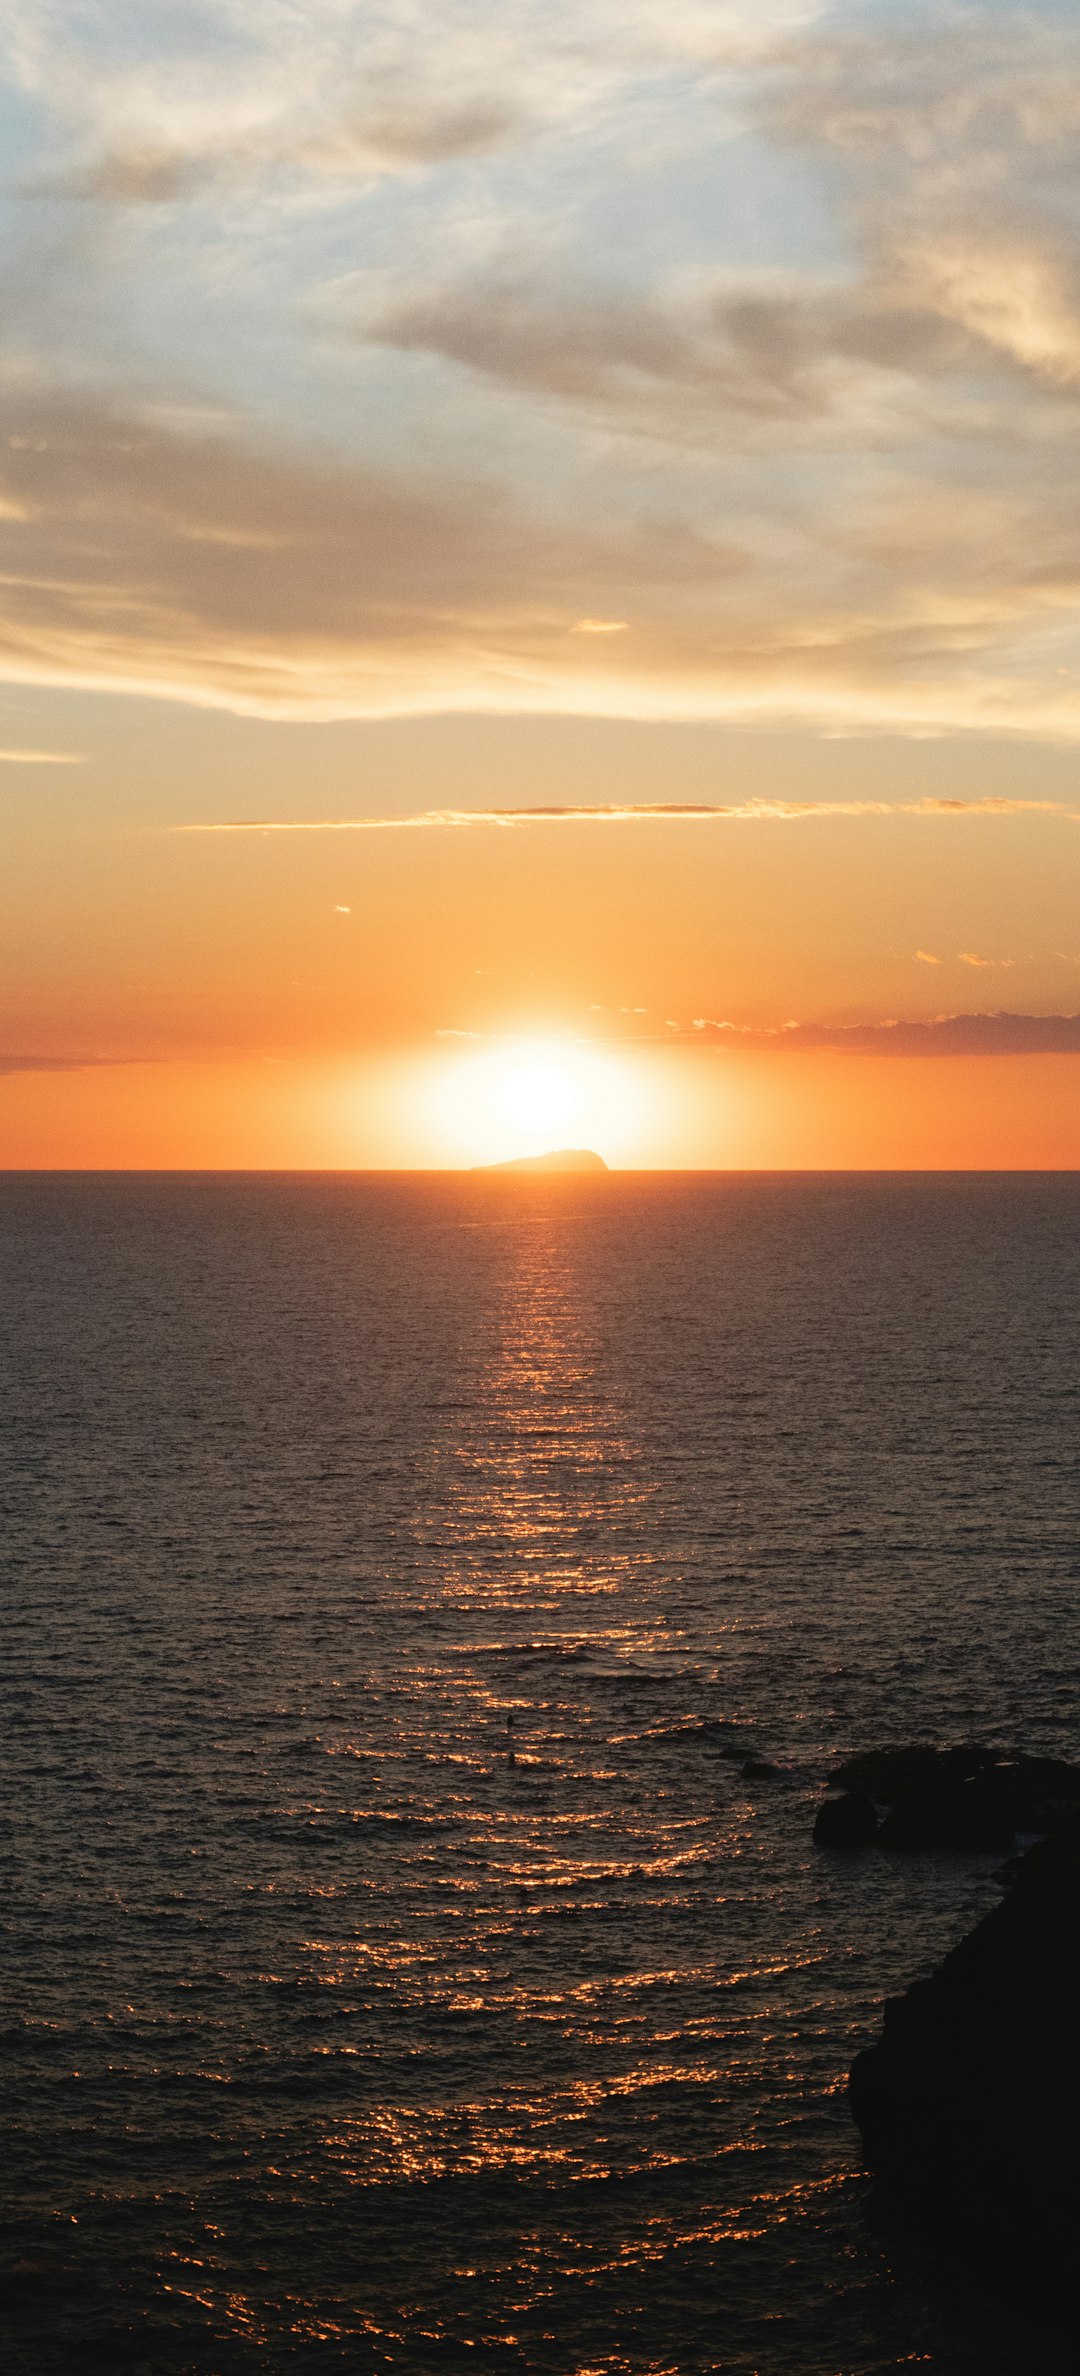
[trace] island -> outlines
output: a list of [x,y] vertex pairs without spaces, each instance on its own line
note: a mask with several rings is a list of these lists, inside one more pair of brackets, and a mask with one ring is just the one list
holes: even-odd
[[493,1174],[607,1173],[609,1167],[597,1153],[585,1149],[560,1149],[537,1155],[524,1156],[498,1163],[471,1167],[475,1173]]

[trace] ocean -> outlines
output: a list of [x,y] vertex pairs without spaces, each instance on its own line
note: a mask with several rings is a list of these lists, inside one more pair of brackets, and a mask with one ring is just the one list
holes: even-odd
[[892,1994],[934,1963],[997,1894],[999,1858],[823,1854],[810,1834],[829,1768],[854,1750],[923,1737],[1080,1753],[1080,1179],[1070,1175],[153,1176],[9,1174],[0,1179],[0,1507],[2,1511],[0,2357],[8,2376],[248,2376],[248,2371],[541,2371],[560,2376],[871,2376],[1027,2367],[880,2228],[845,2103],[846,2071]]

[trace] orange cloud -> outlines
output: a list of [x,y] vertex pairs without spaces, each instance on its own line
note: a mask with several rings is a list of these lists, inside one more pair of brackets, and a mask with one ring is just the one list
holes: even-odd
[[815,1053],[823,1051],[897,1057],[974,1057],[1080,1055],[1080,1015],[949,1014],[930,1020],[893,1020],[840,1025],[791,1023],[774,1030],[761,1030],[708,1019],[696,1019],[686,1036],[697,1034],[733,1050],[761,1053]]
[[[558,804],[467,810],[432,810],[404,816],[370,816],[338,819],[222,820],[174,826],[169,831],[200,835],[261,835],[358,833],[493,827],[502,829],[540,825],[619,824],[638,822],[802,822],[830,818],[1013,816],[1032,812],[1080,819],[1080,813],[1059,802],[994,797],[968,800],[931,797],[908,802],[756,800],[740,804],[660,803],[572,805]],[[929,964],[940,962],[920,951],[915,954]],[[994,962],[970,957],[965,963]]]

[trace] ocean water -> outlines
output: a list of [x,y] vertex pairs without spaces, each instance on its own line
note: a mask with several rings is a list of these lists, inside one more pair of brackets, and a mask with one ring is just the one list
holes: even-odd
[[851,2056],[878,2028],[882,1998],[931,1965],[995,1895],[996,1859],[822,1855],[809,1836],[826,1772],[843,1755],[885,1739],[978,1737],[1077,1754],[1080,1686],[1080,1180],[1073,1177],[6,1177],[0,1180],[0,1442],[2,1446],[0,2359],[9,2376],[248,2376],[248,2371],[551,2371],[553,2376],[844,2376],[987,2368],[990,2348],[876,2228],[843,2093]]

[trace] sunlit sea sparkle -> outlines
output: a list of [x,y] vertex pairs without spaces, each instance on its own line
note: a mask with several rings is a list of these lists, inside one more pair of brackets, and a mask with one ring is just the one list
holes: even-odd
[[[877,2027],[882,1997],[927,1966],[994,1893],[994,1860],[823,1858],[809,1840],[828,1764],[878,1738],[981,1736],[1077,1750],[1077,1297],[1080,1184],[1071,1179],[8,1179],[1,1182],[3,1511],[4,2267],[0,2306],[10,2372],[152,2371],[535,2369],[571,2376],[861,2376],[898,2367],[967,2368],[963,2332],[874,2235],[842,2089],[852,2050]],[[749,1756],[777,1764],[775,1778],[743,1778]]]

